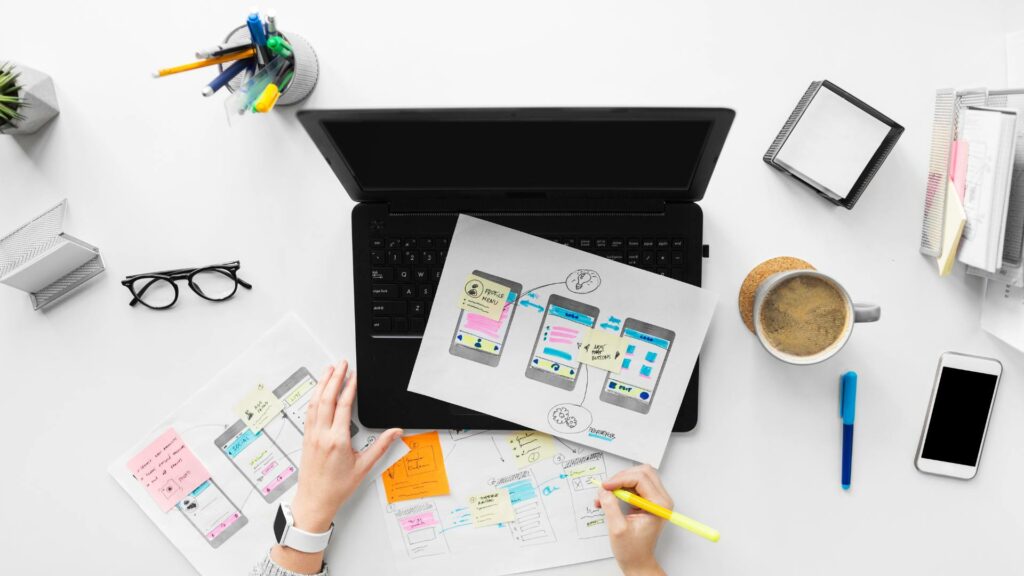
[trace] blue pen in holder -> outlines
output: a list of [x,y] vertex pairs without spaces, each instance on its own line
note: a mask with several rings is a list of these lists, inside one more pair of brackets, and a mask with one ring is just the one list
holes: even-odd
[[[281,93],[275,105],[279,106],[295,104],[308,97],[315,87],[319,76],[319,67],[317,55],[309,43],[302,37],[293,33],[286,33],[282,31],[281,36],[292,47],[294,62],[294,74],[292,79]],[[250,32],[247,26],[243,25],[231,31],[225,39],[225,45],[228,46],[251,42]],[[251,70],[246,70],[239,74],[226,85],[227,89],[233,93],[254,74]],[[224,70],[224,65],[219,65],[220,69]]]

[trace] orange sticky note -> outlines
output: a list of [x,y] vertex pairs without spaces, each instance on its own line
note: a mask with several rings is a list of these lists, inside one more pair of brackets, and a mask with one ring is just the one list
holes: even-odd
[[410,450],[407,454],[382,474],[382,478],[388,503],[449,494],[450,491],[438,432],[435,431],[401,438]]

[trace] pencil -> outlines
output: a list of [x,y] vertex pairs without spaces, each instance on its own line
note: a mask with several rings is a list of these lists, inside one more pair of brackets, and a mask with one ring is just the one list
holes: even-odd
[[721,534],[716,530],[695,520],[656,504],[631,492],[621,489],[613,490],[614,495],[624,502],[649,513],[669,521],[674,524],[692,532],[713,542],[717,542]]
[[153,77],[158,78],[169,75],[188,71],[200,68],[232,61],[253,57],[256,49],[250,48],[243,51],[198,61],[183,65],[159,70],[153,73]]

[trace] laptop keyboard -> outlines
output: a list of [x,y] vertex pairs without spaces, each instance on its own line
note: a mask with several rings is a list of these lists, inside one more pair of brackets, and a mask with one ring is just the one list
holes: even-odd
[[[427,237],[405,238],[372,238],[370,243],[372,298],[372,333],[378,335],[422,335],[447,254],[449,237]],[[574,248],[679,280],[684,279],[685,263],[682,238],[658,237],[654,238],[591,237],[539,236]]]

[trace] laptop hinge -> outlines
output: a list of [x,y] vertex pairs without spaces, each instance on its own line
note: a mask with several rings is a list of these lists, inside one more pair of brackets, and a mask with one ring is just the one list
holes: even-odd
[[600,214],[642,214],[663,215],[666,210],[666,201],[658,199],[630,199],[626,198],[608,199],[510,199],[506,198],[474,199],[396,199],[388,202],[389,212],[394,215],[407,214],[427,214],[440,215],[464,213],[474,215],[535,215]]

